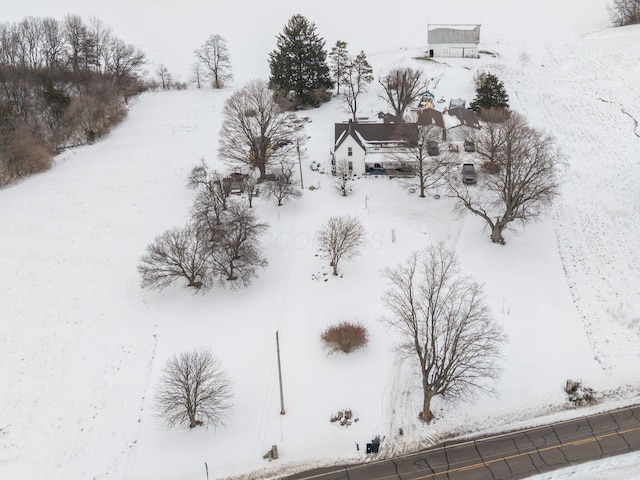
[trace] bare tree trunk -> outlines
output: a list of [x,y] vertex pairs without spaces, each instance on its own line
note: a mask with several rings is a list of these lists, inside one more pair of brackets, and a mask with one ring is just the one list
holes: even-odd
[[423,421],[428,423],[433,420],[434,416],[430,408],[430,404],[432,399],[434,395],[432,390],[426,385],[423,385],[423,406],[422,410],[419,415],[419,418]]
[[494,224],[492,224],[491,229],[491,241],[494,243],[505,244],[502,234],[507,225],[503,220],[499,220]]
[[195,418],[191,415],[189,415],[189,419],[190,423],[189,428],[194,428],[199,425]]

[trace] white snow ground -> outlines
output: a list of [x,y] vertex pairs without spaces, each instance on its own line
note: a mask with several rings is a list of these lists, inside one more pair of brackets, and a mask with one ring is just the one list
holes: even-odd
[[[640,131],[640,27],[608,29],[605,1],[538,2],[529,6],[507,1],[410,2],[411,15],[398,27],[364,1],[301,7],[291,0],[267,6],[261,2],[137,2],[126,11],[122,0],[97,5],[65,0],[65,11],[100,17],[123,38],[144,48],[153,62],[166,64],[186,79],[194,50],[213,32],[229,39],[237,85],[268,75],[267,56],[287,19],[299,11],[316,23],[329,48],[338,38],[348,42],[352,53],[364,48],[377,75],[393,65],[411,63],[438,80],[436,96],[473,98],[472,72],[485,65],[505,81],[513,109],[524,113],[535,126],[553,132],[566,159],[562,196],[542,222],[508,233],[506,248],[492,245],[478,219],[453,215],[449,199],[419,199],[388,178],[359,179],[351,197],[340,198],[325,175],[304,168],[304,184],[322,187],[282,207],[261,199],[255,209],[272,227],[263,242],[269,265],[249,289],[233,292],[218,289],[197,297],[179,285],[160,293],[141,291],[136,270],[137,260],[157,234],[186,220],[193,195],[185,186],[186,174],[202,158],[222,169],[216,155],[221,106],[233,89],[145,94],[133,104],[128,118],[101,142],[60,154],[53,169],[0,191],[0,372],[3,388],[0,398],[0,479],[143,479],[204,478],[206,461],[212,479],[261,471],[266,475],[364,456],[355,449],[377,435],[385,436],[384,451],[388,454],[426,445],[449,436],[536,424],[585,412],[568,408],[562,388],[566,378],[579,379],[599,392],[601,403],[593,411],[638,401],[638,266],[638,198]],[[427,427],[416,420],[420,395],[415,369],[393,357],[394,336],[377,321],[384,312],[379,297],[385,286],[379,270],[403,260],[410,252],[439,240],[457,250],[464,270],[484,283],[493,313],[508,333],[503,376],[496,386],[498,396],[436,403],[437,420]],[[225,427],[217,429],[165,430],[153,416],[153,394],[161,369],[172,354],[199,346],[210,346],[234,378],[234,405]],[[315,256],[314,233],[326,217],[337,212],[358,215],[367,227],[369,245],[361,257],[343,265],[344,278],[330,278],[328,267]],[[482,47],[497,54],[477,61],[453,60],[438,64],[411,59],[424,53],[426,24],[453,21],[483,23]],[[348,356],[325,356],[317,336],[328,324],[358,318],[369,327],[371,342],[366,349]],[[306,112],[309,140],[306,160],[327,163],[334,123],[347,117],[338,98],[318,109]],[[25,16],[63,15],[61,7],[28,0],[15,5],[0,4],[0,19],[17,21]],[[275,330],[281,335],[286,414],[281,417],[275,363]],[[348,406],[360,420],[346,430],[328,422],[329,415]],[[359,113],[374,114],[383,108],[373,83]],[[267,463],[261,455],[278,443],[280,461]]]

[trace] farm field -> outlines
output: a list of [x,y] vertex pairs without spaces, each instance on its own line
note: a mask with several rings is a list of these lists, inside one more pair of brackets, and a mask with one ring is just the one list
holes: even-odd
[[[183,60],[217,27],[229,40],[234,58],[235,85],[219,92],[207,89],[144,94],[132,103],[128,118],[102,141],[59,154],[53,169],[0,190],[0,452],[0,478],[37,479],[205,479],[205,462],[210,478],[272,478],[287,472],[367,457],[360,447],[377,435],[384,439],[383,455],[400,453],[452,437],[499,431],[637,402],[640,394],[639,236],[640,128],[640,27],[608,28],[605,3],[570,1],[552,19],[524,6],[517,14],[498,1],[482,2],[491,16],[471,2],[459,2],[436,14],[415,3],[420,18],[449,19],[458,5],[470,7],[463,21],[483,21],[482,57],[478,60],[423,61],[425,21],[420,21],[386,46],[374,32],[385,12],[368,13],[352,32],[318,7],[301,8],[331,45],[344,33],[352,51],[365,50],[376,76],[399,64],[422,68],[434,81],[436,98],[474,98],[473,73],[485,67],[505,82],[512,110],[523,113],[534,127],[553,133],[564,157],[561,194],[551,211],[536,223],[506,232],[507,246],[492,245],[482,223],[472,216],[454,214],[452,198],[419,198],[399,180],[384,177],[358,178],[349,197],[338,196],[328,175],[334,123],[348,118],[339,97],[315,110],[304,111],[308,141],[303,163],[304,195],[279,208],[269,199],[258,199],[254,211],[271,226],[262,243],[269,264],[249,288],[235,291],[216,289],[199,296],[178,284],[159,293],[140,289],[137,264],[147,245],[165,230],[185,223],[195,193],[185,186],[188,173],[203,157],[212,168],[226,168],[216,157],[222,106],[230,93],[250,80],[267,77],[266,56],[283,24],[296,11],[293,2],[281,2],[269,16],[258,7],[248,19],[240,6],[223,1],[218,12],[194,0],[180,13],[160,3],[136,3],[133,10],[149,14],[146,32],[115,13],[118,3],[92,12],[147,50],[151,61],[163,61],[186,78],[190,62]],[[435,399],[436,420],[427,426],[416,418],[422,404],[418,371],[393,350],[400,340],[379,321],[386,312],[380,299],[387,285],[380,272],[401,262],[412,252],[439,241],[457,252],[463,271],[483,283],[493,315],[508,334],[495,394],[468,399]],[[202,346],[211,347],[233,379],[234,402],[225,426],[215,429],[166,429],[155,419],[153,399],[164,363],[172,354]],[[316,232],[328,215],[352,214],[364,222],[368,243],[361,256],[343,265],[341,277],[331,277],[329,264],[317,256]],[[329,324],[357,319],[369,329],[370,345],[350,355],[326,355],[318,336]],[[563,387],[567,379],[579,380],[596,391],[599,404],[580,410],[569,407]],[[48,8],[33,2],[0,8],[3,19],[50,15]],[[361,104],[360,116],[373,116],[385,108],[374,81]],[[280,335],[286,415],[280,415],[274,332]],[[221,12],[236,29],[256,33],[246,45],[217,19],[208,26],[202,18]],[[349,407],[360,420],[347,429],[328,422],[330,415]],[[185,29],[180,49],[161,33],[172,20]],[[281,459],[270,463],[261,456],[277,443]],[[346,13],[357,14],[363,2],[352,2]],[[85,14],[80,5],[68,0],[68,10]],[[566,22],[572,7],[584,12]],[[318,172],[308,168],[313,160],[322,166]],[[184,27],[193,18],[193,30]]]

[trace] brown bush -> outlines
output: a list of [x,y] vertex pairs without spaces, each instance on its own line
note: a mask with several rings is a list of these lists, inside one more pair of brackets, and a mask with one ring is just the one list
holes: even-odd
[[496,162],[489,161],[485,162],[484,162],[482,166],[484,171],[490,174],[496,174],[500,171],[500,167]]
[[368,342],[368,333],[365,327],[360,323],[343,322],[329,327],[321,334],[321,338],[326,348],[332,353],[340,351],[345,353],[349,353],[357,349],[365,346]]
[[112,126],[117,123],[126,115],[126,111],[123,106],[119,104],[117,100],[107,97],[106,98],[89,95],[74,98],[65,113],[64,119],[69,131],[69,140],[71,145],[75,145],[88,143],[92,143],[109,132]]
[[12,181],[28,175],[49,169],[52,161],[52,153],[40,138],[31,132],[26,127],[20,126],[11,131],[3,132],[6,136],[3,142],[0,143],[0,185],[6,184]]

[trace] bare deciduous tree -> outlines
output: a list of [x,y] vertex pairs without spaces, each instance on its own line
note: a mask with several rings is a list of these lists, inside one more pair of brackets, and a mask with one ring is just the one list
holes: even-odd
[[191,79],[194,84],[198,89],[202,88],[202,84],[205,73],[203,65],[201,61],[197,61],[192,64],[191,73]]
[[230,401],[232,397],[231,380],[223,369],[220,361],[208,349],[197,349],[190,352],[186,352],[175,355],[166,363],[156,396],[156,412],[165,424],[171,427],[185,424],[192,428],[202,425],[211,425],[215,427],[223,424],[227,412],[231,405]]
[[373,80],[372,68],[368,62],[364,51],[361,51],[354,59],[350,59],[343,67],[341,76],[338,83],[344,85],[344,96],[348,111],[352,114],[353,121],[356,121],[358,106],[358,98],[361,93],[366,92],[367,87]]
[[253,81],[229,97],[225,104],[223,111],[223,123],[220,136],[219,156],[233,166],[248,166],[259,170],[261,181],[266,178],[267,166],[292,154],[295,148],[295,134],[286,118],[286,113],[281,109],[272,92],[263,81]]
[[141,73],[141,69],[145,61],[146,55],[142,51],[118,38],[111,39],[108,49],[107,71],[113,75],[116,83],[123,93],[126,99],[135,93],[134,89]]
[[223,176],[219,171],[211,170],[202,158],[201,163],[192,169],[188,178],[188,186],[193,189],[199,190],[192,208],[191,215],[194,222],[199,231],[209,231],[212,237],[221,221],[222,216],[227,207],[227,194],[224,189]]
[[243,176],[242,185],[243,183],[244,194],[248,202],[249,207],[252,208],[253,199],[258,195],[259,191],[258,186],[260,178],[258,173],[255,169],[251,169],[248,173]]
[[160,80],[161,86],[163,90],[170,90],[172,86],[172,76],[167,67],[163,64],[159,64],[156,70],[157,75]]
[[295,166],[291,161],[283,160],[277,165],[272,173],[273,178],[265,182],[265,187],[264,194],[267,196],[272,196],[275,198],[277,206],[282,206],[284,201],[288,198],[298,198],[303,195],[299,188],[293,184]]
[[353,180],[351,173],[348,167],[348,160],[343,159],[336,161],[335,170],[333,174],[332,181],[332,185],[341,195],[346,197],[350,193]]
[[357,218],[349,216],[333,216],[328,219],[318,232],[318,241],[321,254],[330,261],[330,264],[333,268],[333,275],[338,275],[338,265],[341,259],[348,260],[360,254],[361,250],[365,243],[365,230],[363,225]]
[[223,88],[227,82],[233,78],[231,67],[231,58],[228,49],[226,40],[218,34],[215,34],[210,36],[204,44],[194,52],[198,60],[204,67],[211,82],[212,87],[216,89]]
[[178,280],[183,278],[187,280],[188,286],[204,292],[210,285],[208,240],[197,234],[197,230],[190,225],[185,228],[174,228],[167,231],[157,237],[154,242],[147,247],[147,252],[142,256],[138,269],[141,276],[141,286],[145,288],[161,290]]
[[422,71],[416,70],[409,67],[399,67],[392,70],[379,81],[383,88],[384,93],[381,98],[387,102],[390,107],[394,109],[395,116],[401,119],[409,105],[416,100],[422,91],[425,90],[427,83]]
[[608,7],[612,22],[617,26],[636,24],[640,23],[640,0],[614,0]]
[[428,152],[428,142],[437,141],[442,137],[440,131],[432,125],[421,126],[410,123],[405,123],[399,126],[394,136],[404,142],[405,147],[392,152],[391,156],[401,165],[406,167],[414,172],[418,182],[419,196],[424,198],[427,190],[437,188],[445,184],[453,164],[452,159],[447,155],[430,156]]
[[259,241],[260,237],[268,228],[268,224],[259,222],[255,215],[248,206],[237,202],[230,202],[228,207],[213,235],[209,235],[214,239],[210,243],[210,258],[212,274],[217,277],[219,285],[233,289],[249,285],[257,275],[257,269],[266,267],[268,263],[261,254]]
[[396,268],[384,270],[384,275],[391,283],[390,289],[385,293],[383,300],[391,315],[383,321],[402,334],[406,342],[400,345],[400,351],[419,362],[421,373],[423,396],[423,405],[419,417],[427,423],[434,418],[430,407],[432,398],[437,395],[457,396],[470,394],[477,390],[488,390],[487,381],[496,378],[500,370],[497,363],[501,344],[505,339],[501,329],[493,320],[483,298],[482,289],[479,284],[461,274],[455,255],[440,244],[412,255]]
[[491,241],[495,243],[504,243],[503,232],[511,222],[517,221],[527,223],[538,218],[551,204],[558,192],[557,171],[561,158],[553,138],[529,126],[522,115],[513,112],[508,119],[500,123],[489,123],[476,138],[476,151],[486,159],[485,171],[475,187],[467,187],[454,177],[450,177],[449,185],[452,196],[458,199],[460,207],[468,210],[484,219],[491,230]]

